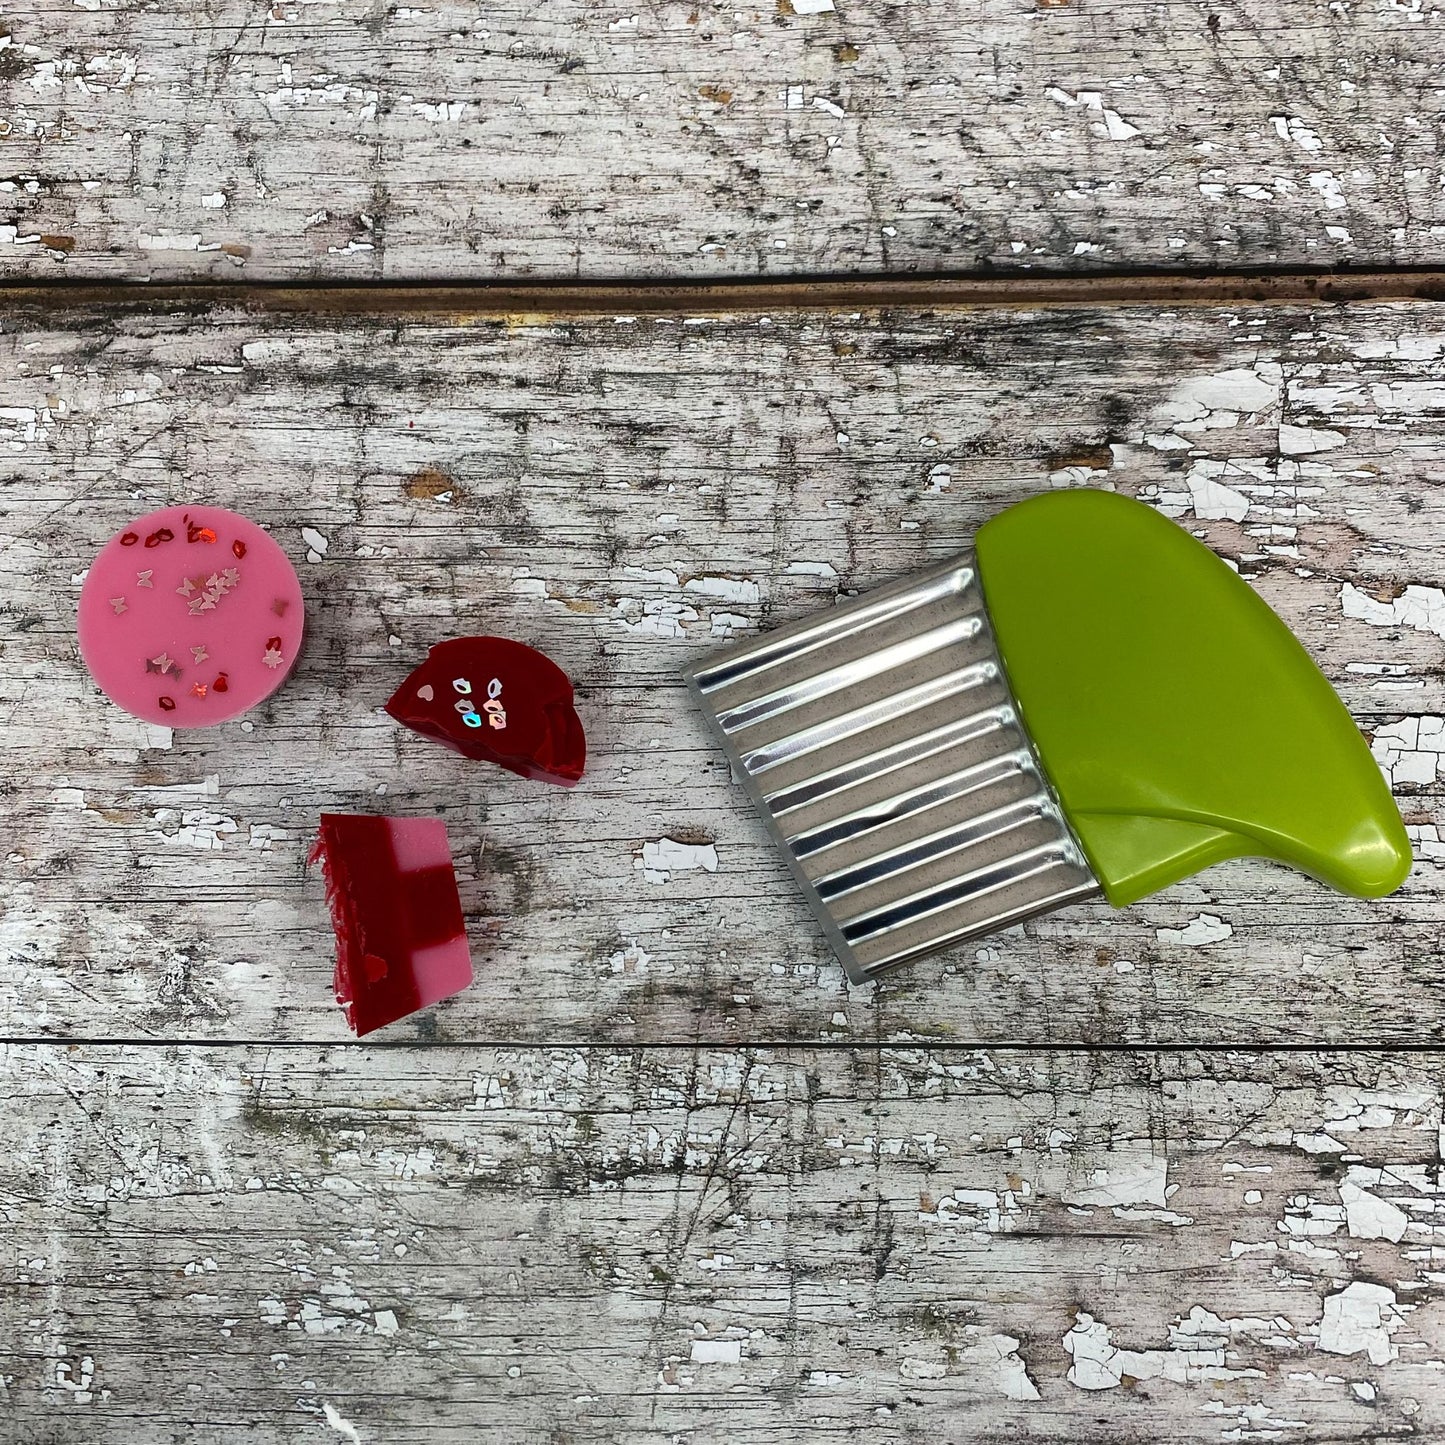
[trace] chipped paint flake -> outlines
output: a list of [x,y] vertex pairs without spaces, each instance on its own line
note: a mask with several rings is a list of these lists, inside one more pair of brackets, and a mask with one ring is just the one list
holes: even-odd
[[1202,520],[1226,519],[1233,521],[1243,521],[1249,512],[1250,502],[1245,495],[1218,480],[1218,476],[1228,470],[1228,463],[1204,460],[1195,463],[1185,481],[1190,491],[1191,508],[1195,516]]
[[1233,935],[1233,926],[1218,916],[1210,913],[1200,913],[1183,928],[1156,928],[1156,936],[1160,941],[1194,946],[1202,946],[1224,941]]
[[643,871],[645,880],[650,883],[666,883],[673,872],[701,870],[714,874],[718,869],[718,855],[714,843],[696,844],[680,842],[670,837],[664,837],[652,842],[644,843],[640,854],[634,861],[634,866]]
[[1091,128],[1095,134],[1112,141],[1123,141],[1139,136],[1141,131],[1126,120],[1114,109],[1106,105],[1103,93],[1098,91],[1082,90],[1072,94],[1058,87],[1049,87],[1045,93],[1047,98],[1060,105],[1071,108],[1077,107],[1098,114],[1102,119],[1091,124]]
[[1376,729],[1371,744],[1371,750],[1392,785],[1406,784],[1431,785],[1445,768],[1445,717],[1424,715],[1408,717],[1397,723],[1382,725]]
[[1344,433],[1331,429],[1306,427],[1291,425],[1281,425],[1278,432],[1280,452],[1288,456],[1309,455],[1331,450],[1345,444],[1348,439]]
[[1409,1224],[1409,1215],[1390,1201],[1381,1198],[1347,1179],[1340,1185],[1340,1197],[1344,1208],[1348,1232],[1351,1237],[1365,1239],[1385,1239],[1398,1244],[1403,1239]]
[[329,1402],[323,1402],[323,1415],[328,1426],[354,1445],[361,1445],[361,1438],[355,1426],[348,1420]]
[[312,527],[302,527],[302,539],[308,549],[307,556],[307,561],[314,564],[321,562],[329,549],[329,538]]
[[238,831],[237,821],[228,816],[199,809],[176,810],[163,807],[152,815],[156,828],[151,836],[166,842],[207,851],[220,851],[223,847],[223,839]]
[[1310,186],[1320,193],[1325,205],[1329,209],[1341,209],[1347,207],[1348,202],[1338,179],[1329,171],[1309,173],[1307,179]]
[[690,1362],[696,1364],[739,1364],[741,1359],[742,1341],[733,1339],[692,1339],[690,1347]]
[[1395,1291],[1382,1285],[1356,1279],[1340,1291],[1325,1297],[1323,1315],[1319,1326],[1318,1345],[1322,1351],[1346,1356],[1364,1352],[1373,1365],[1382,1366],[1398,1358],[1399,1352],[1391,1337],[1401,1324],[1402,1314]]
[[1140,1203],[1164,1206],[1167,1198],[1167,1157],[1155,1154],[1152,1145],[1146,1144],[1108,1152],[1104,1157],[1106,1162],[1084,1170],[1082,1176],[1068,1184],[1060,1194],[1062,1202],[1079,1206],[1116,1206]]
[[694,578],[685,583],[683,590],[688,593],[733,604],[754,604],[760,600],[760,589],[756,581],[714,576],[704,576]]
[[1382,602],[1347,581],[1342,585],[1340,595],[1341,608],[1346,617],[1364,621],[1377,627],[1404,626],[1445,639],[1445,591],[1439,588],[1414,585],[1407,586],[1401,595]]

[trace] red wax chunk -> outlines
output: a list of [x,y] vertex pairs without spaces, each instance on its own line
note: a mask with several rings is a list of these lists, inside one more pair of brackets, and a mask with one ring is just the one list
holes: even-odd
[[441,820],[322,814],[319,834],[308,861],[322,863],[337,946],[333,991],[355,1034],[366,1034],[463,990],[474,977],[445,826]]
[[462,637],[438,643],[387,702],[386,711],[402,724],[468,757],[493,763],[522,776],[570,786],[582,777],[586,760],[586,739],[573,703],[573,688],[565,673],[542,653],[522,643],[498,637]]

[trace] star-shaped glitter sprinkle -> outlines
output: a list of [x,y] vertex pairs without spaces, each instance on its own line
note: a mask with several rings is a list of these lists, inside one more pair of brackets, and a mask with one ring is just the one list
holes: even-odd
[[147,671],[163,675],[175,669],[175,662],[164,652],[147,661],[146,665]]
[[266,666],[273,669],[281,665],[283,659],[282,654],[279,649],[273,647],[268,649],[264,655],[263,661]]
[[127,605],[124,597],[116,597],[108,600],[114,611],[115,615],[122,615],[127,609]]
[[207,694],[207,685],[199,682],[192,685],[190,690],[193,696],[203,699]]
[[195,645],[191,647],[194,662],[198,664],[204,661],[208,660],[209,655],[207,649],[204,645]]
[[153,569],[148,569],[137,573],[137,586],[144,588],[152,588],[152,584]]

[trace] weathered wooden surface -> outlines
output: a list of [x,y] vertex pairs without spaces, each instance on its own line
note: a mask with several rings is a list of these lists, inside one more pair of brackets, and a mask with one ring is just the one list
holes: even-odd
[[866,1441],[873,1445],[1016,1438],[1123,1445],[1194,1441],[1440,1439],[1445,1433],[1445,1318],[1438,1296],[1442,1056],[1085,1054],[849,1049],[802,1051],[77,1047],[38,1045],[0,1049],[8,1143],[0,1158],[0,1432],[6,1440],[415,1442]]
[[931,268],[1436,263],[1444,218],[1437,129],[1441,9],[1431,0],[1329,6],[1320,0],[1256,0],[1116,6],[1093,0],[995,0],[967,8],[860,0],[784,0],[746,7],[705,3],[477,5],[457,0],[408,7],[353,0],[139,4],[133,0],[48,0],[8,14],[0,59],[0,132],[4,146],[0,270],[50,276],[663,276]]
[[[329,997],[332,944],[319,884],[301,865],[320,808],[440,813],[450,828],[479,972],[476,988],[394,1033],[449,1042],[778,1042],[1413,1043],[1435,1040],[1442,983],[1441,646],[1445,631],[1439,489],[1445,466],[1442,312],[1422,305],[1321,310],[1033,313],[467,323],[305,320],[243,313],[10,315],[0,336],[3,572],[4,897],[0,904],[0,1037],[338,1040],[345,1028]],[[800,613],[959,548],[990,512],[1039,488],[1084,482],[1153,498],[1240,565],[1317,656],[1389,764],[1420,858],[1402,893],[1381,903],[1352,902],[1271,864],[1226,865],[1125,912],[1079,907],[851,993],[680,685],[679,670],[725,638]],[[95,695],[77,659],[72,628],[78,581],[91,551],[135,510],[202,496],[266,521],[297,559],[311,602],[309,651],[289,685],[249,723],[175,737],[137,725]],[[593,756],[585,784],[568,793],[467,763],[394,726],[378,706],[433,640],[488,628],[538,643],[576,677]]]

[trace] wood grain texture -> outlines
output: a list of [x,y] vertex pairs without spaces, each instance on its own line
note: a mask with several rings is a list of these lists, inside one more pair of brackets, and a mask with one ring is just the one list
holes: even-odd
[[7,1440],[451,1442],[904,1442],[1024,1439],[1122,1445],[1201,1441],[1439,1439],[1445,1430],[1438,1254],[1442,1057],[896,1050],[574,1050],[40,1046],[0,1050],[10,1146],[0,1153],[0,1431]]
[[1441,9],[1431,0],[1331,6],[1316,0],[1172,0],[1125,8],[1088,0],[992,0],[967,8],[846,0],[819,14],[816,3],[626,5],[585,0],[478,7],[460,0],[409,6],[357,0],[137,4],[132,0],[47,0],[7,16],[0,58],[0,266],[10,275],[116,277],[665,277],[974,268],[1436,263],[1444,215],[1436,127]]
[[[337,1040],[345,1028],[329,997],[332,945],[319,880],[303,874],[302,857],[320,809],[437,813],[448,821],[479,971],[476,988],[395,1033],[450,1042],[776,1044],[790,1042],[1403,1043],[1435,1040],[1442,973],[1441,645],[1445,632],[1439,492],[1444,470],[1441,312],[1421,303],[1397,308],[1051,312],[559,321],[326,320],[240,312],[11,314],[0,334],[0,556],[4,789],[0,1037]],[[1156,502],[1239,565],[1318,657],[1390,767],[1420,858],[1404,890],[1382,903],[1349,901],[1279,867],[1245,862],[1223,866],[1125,912],[1082,906],[851,992],[681,687],[679,670],[718,644],[953,552],[998,508],[1044,486],[1109,485]],[[75,655],[73,601],[92,549],[136,511],[199,496],[267,522],[298,562],[310,601],[309,649],[285,690],[247,723],[177,736],[134,723],[96,695]],[[568,793],[469,764],[394,726],[378,706],[434,640],[488,629],[537,643],[574,675],[593,753],[588,780]],[[682,866],[659,867],[655,850],[667,838],[682,846]]]

